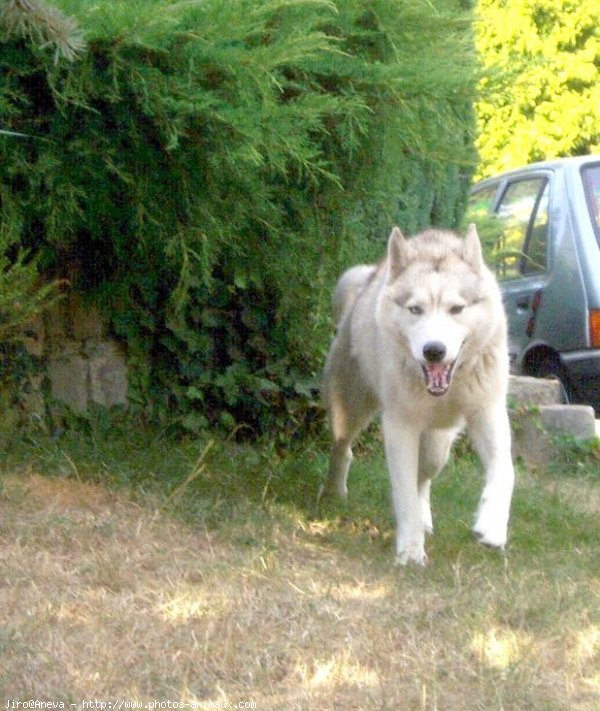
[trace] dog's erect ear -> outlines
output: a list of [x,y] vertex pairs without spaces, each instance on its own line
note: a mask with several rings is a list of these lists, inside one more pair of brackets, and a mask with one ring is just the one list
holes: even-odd
[[388,259],[389,271],[388,276],[390,282],[397,278],[407,265],[406,248],[406,239],[400,229],[395,226],[392,230],[388,242]]
[[464,241],[464,259],[479,273],[483,269],[484,265],[480,240],[475,223],[471,223],[468,227]]

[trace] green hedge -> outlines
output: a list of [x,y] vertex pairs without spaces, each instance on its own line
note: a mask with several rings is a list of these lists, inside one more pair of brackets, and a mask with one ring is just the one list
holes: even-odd
[[191,3],[162,0],[58,0],[52,3],[77,21],[81,29],[68,62],[58,40],[39,43],[31,30],[11,29],[0,44],[0,127],[34,138],[0,137],[2,229],[39,254],[42,268],[69,281],[73,290],[91,294],[108,316],[115,336],[125,341],[131,364],[131,413],[193,431],[210,424],[246,424],[254,432],[275,428],[299,432],[310,419],[312,393],[331,333],[329,299],[337,274],[350,263],[380,257],[393,222],[410,232],[431,223],[453,226],[459,219],[475,161],[473,143],[474,57],[470,22],[459,1],[200,0]]

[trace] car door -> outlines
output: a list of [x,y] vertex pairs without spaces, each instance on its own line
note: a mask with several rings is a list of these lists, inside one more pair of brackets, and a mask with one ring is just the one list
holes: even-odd
[[501,285],[509,326],[509,351],[512,365],[517,364],[520,355],[533,335],[536,313],[542,288],[546,279],[548,263],[548,208],[550,183],[547,175],[535,175],[530,177],[517,176],[503,180],[494,186],[488,185],[483,188],[491,199],[485,211],[485,193],[476,189],[471,197],[468,218],[477,224],[488,260],[495,271]]

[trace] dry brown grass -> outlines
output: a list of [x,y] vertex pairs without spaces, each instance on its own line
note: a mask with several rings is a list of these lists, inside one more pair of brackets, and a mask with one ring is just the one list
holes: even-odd
[[0,513],[0,700],[44,699],[78,704],[84,699],[255,702],[257,709],[420,709],[452,711],[475,709],[566,709],[584,711],[600,708],[600,583],[596,577],[518,555],[504,559],[465,543],[466,552],[440,555],[428,570],[392,570],[389,546],[380,536],[372,544],[367,531],[361,547],[349,550],[336,543],[335,523],[280,511],[228,522],[213,530],[185,524],[96,485],[32,474],[3,477]]

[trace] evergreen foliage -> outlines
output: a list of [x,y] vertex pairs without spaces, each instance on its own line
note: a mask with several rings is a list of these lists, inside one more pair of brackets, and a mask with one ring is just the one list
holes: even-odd
[[[38,270],[38,261],[25,246],[23,239],[23,205],[18,206],[13,199],[10,176],[17,166],[9,162],[4,168],[7,179],[0,182],[0,206],[2,210],[0,221],[0,382],[4,382],[6,374],[12,369],[10,363],[21,349],[20,344],[33,318],[55,301],[58,291],[58,283],[41,279]],[[6,0],[0,8],[0,40],[13,36],[30,36],[35,33],[37,39],[47,44],[54,42],[60,55],[62,46],[61,30],[76,37],[76,28],[71,20],[38,4],[35,0]],[[10,95],[8,78],[3,76],[0,80],[0,155],[4,158],[10,142],[29,141],[32,137],[17,131],[8,130],[11,117],[16,115],[19,98]]]
[[246,423],[256,432],[290,421],[292,431],[309,418],[310,402],[330,332],[329,295],[339,271],[353,262],[380,257],[392,222],[410,232],[431,223],[452,226],[459,220],[474,163],[473,130],[474,57],[470,24],[459,0],[264,0],[95,0],[57,0],[53,4],[79,22],[88,48],[71,64],[23,36],[8,35],[0,45],[0,113],[3,129],[37,136],[37,141],[0,141],[2,227],[26,247],[40,253],[41,264],[80,291],[91,292],[108,315],[115,335],[126,343],[130,361],[132,411],[194,431],[210,423]]
[[477,105],[478,126],[478,145],[481,161],[479,172],[484,176],[539,160],[568,155],[580,155],[600,150],[600,4],[600,0],[504,0],[479,0],[477,4],[477,45],[484,67],[484,77],[480,83],[481,97]]
[[39,0],[4,0],[4,4],[0,9],[0,26],[2,33],[5,37],[25,37],[45,48],[54,46],[56,62],[62,57],[73,61],[84,50],[85,44],[80,29],[75,21],[55,8]]

